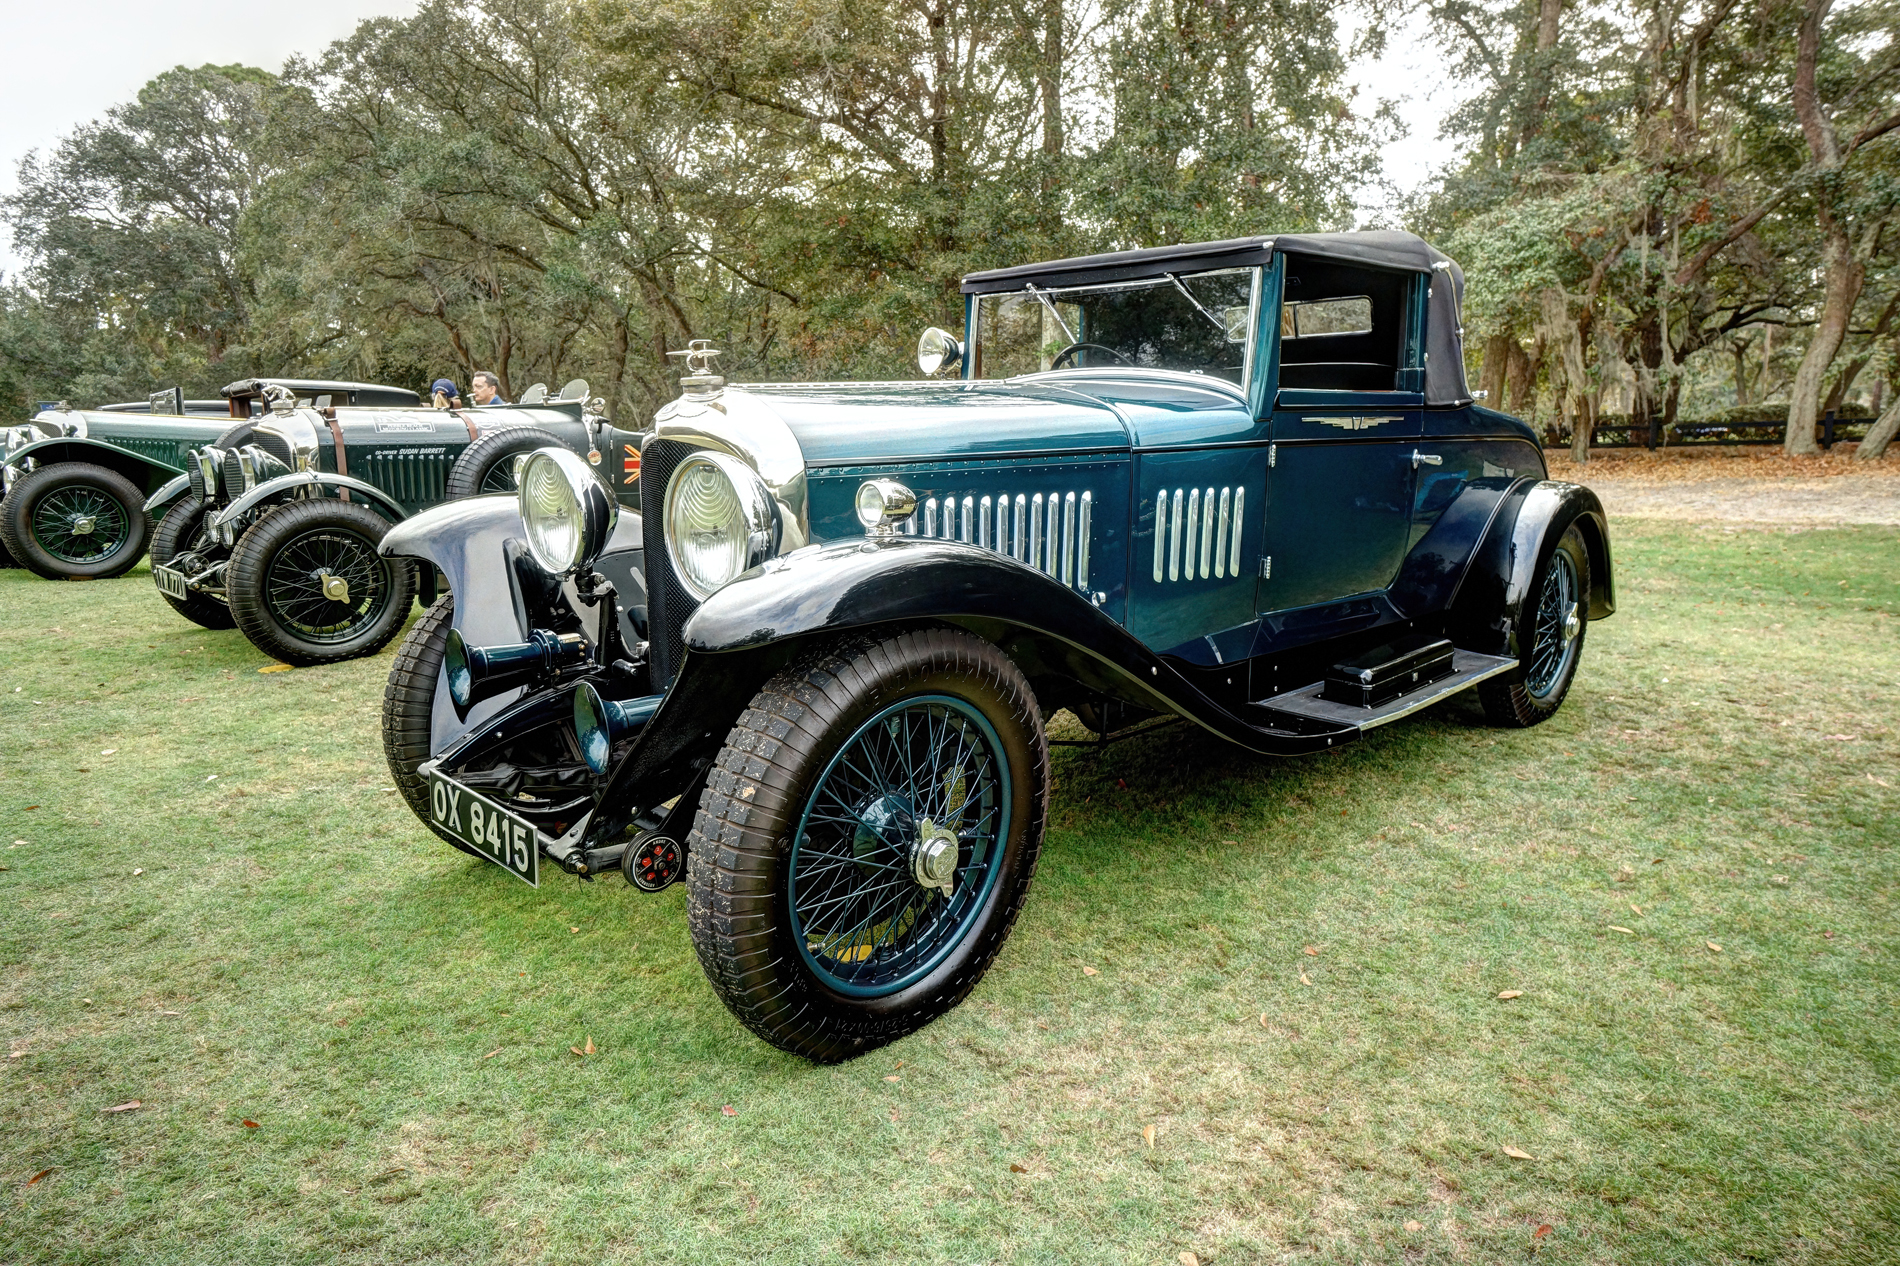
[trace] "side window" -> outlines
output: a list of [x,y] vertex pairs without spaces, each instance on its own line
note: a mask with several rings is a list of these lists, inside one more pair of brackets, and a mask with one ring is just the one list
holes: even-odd
[[1280,327],[1280,383],[1281,387],[1359,391],[1394,391],[1402,367],[1406,305],[1414,281],[1413,274],[1362,267],[1295,255],[1287,255]]

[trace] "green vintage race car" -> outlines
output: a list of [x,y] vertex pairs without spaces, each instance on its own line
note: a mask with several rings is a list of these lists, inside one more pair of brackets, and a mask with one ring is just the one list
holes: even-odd
[[[62,405],[40,411],[31,421],[1,430],[0,478],[5,482],[0,501],[0,565],[16,564],[48,579],[102,579],[124,575],[145,556],[154,524],[146,511],[146,499],[183,475],[189,449],[214,442],[261,407],[254,398],[186,401],[177,388],[154,393],[145,401],[108,405],[96,410],[74,410]],[[278,378],[267,380],[315,408],[337,404],[394,406],[419,404],[417,393],[384,385],[339,381]]]
[[403,626],[419,587],[426,601],[434,601],[436,570],[378,556],[378,547],[388,527],[427,507],[485,493],[513,491],[515,458],[547,446],[565,449],[629,503],[637,505],[638,434],[614,429],[582,379],[574,379],[550,400],[542,384],[529,388],[518,405],[455,409],[310,405],[272,381],[242,381],[223,389],[237,416],[257,415],[185,454],[186,472],[154,494],[147,506],[158,521],[151,547],[154,583],[175,611],[208,629],[238,628],[262,651],[289,664],[308,665],[372,654]]

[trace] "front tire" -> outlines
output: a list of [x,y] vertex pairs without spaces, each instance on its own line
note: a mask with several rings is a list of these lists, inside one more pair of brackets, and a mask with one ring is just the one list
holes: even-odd
[[475,857],[480,855],[436,826],[431,810],[429,786],[417,769],[431,754],[435,696],[454,611],[453,595],[445,594],[434,602],[410,630],[398,650],[385,687],[382,715],[382,736],[386,760],[395,786],[416,817],[450,845]]
[[87,463],[64,462],[43,466],[19,478],[0,502],[0,539],[14,559],[37,575],[50,579],[104,579],[124,575],[143,557],[153,529],[140,490],[118,472]]
[[[161,520],[154,534],[150,552],[154,566],[169,565],[176,556],[197,542],[208,511],[203,500],[195,496],[187,496],[175,504]],[[207,629],[223,630],[235,627],[236,623],[228,605],[209,595],[193,592],[182,601],[161,589],[160,594],[172,608],[187,619]]]
[[1520,649],[1520,663],[1516,670],[1480,683],[1478,692],[1488,720],[1492,725],[1521,728],[1537,725],[1554,715],[1567,696],[1581,658],[1587,625],[1591,576],[1588,550],[1579,529],[1573,525],[1560,538],[1517,618],[1516,643]]
[[380,558],[377,549],[389,523],[364,506],[327,498],[286,503],[265,512],[237,541],[226,574],[226,592],[234,621],[255,646],[288,664],[315,665],[373,654],[387,644],[404,622],[415,597],[414,571],[406,560]]
[[727,739],[703,794],[688,845],[689,920],[699,958],[716,992],[743,1024],[775,1046],[820,1062],[843,1060],[910,1034],[960,1002],[995,960],[1021,908],[1039,857],[1048,795],[1048,753],[1037,700],[1017,666],[995,646],[963,631],[932,628],[837,645],[783,671],[760,690]]

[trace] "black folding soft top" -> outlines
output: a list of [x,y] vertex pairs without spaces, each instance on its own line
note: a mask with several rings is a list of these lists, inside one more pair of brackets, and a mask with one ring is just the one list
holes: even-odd
[[330,380],[309,380],[273,377],[260,379],[246,379],[233,382],[220,390],[225,399],[258,396],[266,384],[285,387],[298,397],[314,397],[320,395],[339,397],[358,406],[412,407],[420,404],[420,397],[413,391],[381,384]]
[[1398,231],[1378,231],[1271,235],[1107,253],[971,273],[962,280],[963,294],[983,294],[1019,290],[1026,282],[1049,288],[1111,283],[1173,272],[1182,273],[1265,264],[1276,251],[1359,265],[1433,275],[1426,333],[1426,403],[1434,405],[1465,405],[1472,400],[1464,375],[1461,318],[1463,279],[1459,265],[1416,235]]

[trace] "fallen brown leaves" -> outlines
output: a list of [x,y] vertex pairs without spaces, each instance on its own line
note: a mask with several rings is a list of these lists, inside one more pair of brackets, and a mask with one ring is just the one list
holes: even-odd
[[1501,1149],[1506,1156],[1516,1159],[1527,1160],[1534,1160],[1533,1156],[1526,1152],[1513,1146],[1505,1145]]
[[103,1113],[121,1113],[138,1109],[143,1106],[140,1100],[132,1100],[102,1109]]

